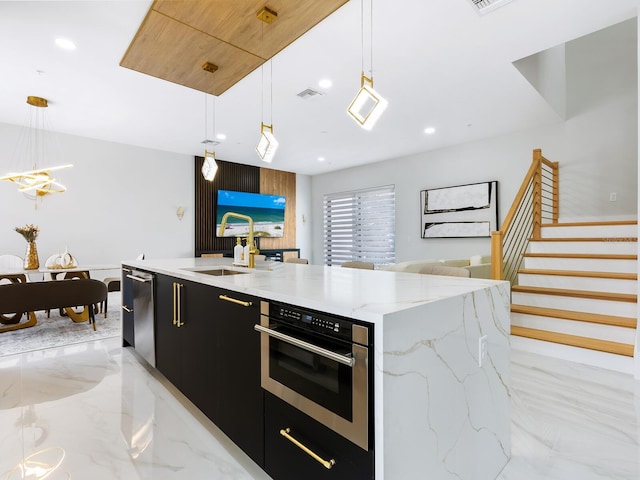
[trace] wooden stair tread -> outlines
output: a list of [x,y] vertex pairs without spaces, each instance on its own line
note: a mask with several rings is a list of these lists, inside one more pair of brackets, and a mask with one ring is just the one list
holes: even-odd
[[579,290],[564,289],[543,287],[514,285],[511,289],[512,292],[539,294],[545,295],[564,296],[600,300],[604,300],[624,302],[628,302],[632,303],[637,302],[637,294],[631,294],[604,292]]
[[543,238],[532,238],[528,241],[533,242],[600,242],[609,243],[628,242],[630,243],[637,242],[637,237],[547,237]]
[[511,335],[518,336],[576,347],[589,349],[609,353],[632,357],[634,352],[634,345],[615,342],[554,332],[549,331],[516,326],[511,325]]
[[592,259],[621,260],[637,260],[637,254],[589,254],[567,253],[523,253],[523,257],[536,258],[569,258]]
[[518,273],[524,274],[539,275],[566,276],[581,277],[614,279],[627,280],[637,280],[637,273],[605,272],[586,271],[566,270],[557,270],[535,269],[525,269],[527,268],[518,270]]
[[632,317],[624,317],[609,315],[548,308],[524,305],[511,304],[511,312],[539,316],[578,321],[629,328],[636,328],[637,324],[637,319]]
[[612,221],[598,221],[576,222],[569,222],[547,223],[541,224],[541,227],[556,227],[579,226],[603,226],[626,225],[637,225],[637,220],[614,220]]

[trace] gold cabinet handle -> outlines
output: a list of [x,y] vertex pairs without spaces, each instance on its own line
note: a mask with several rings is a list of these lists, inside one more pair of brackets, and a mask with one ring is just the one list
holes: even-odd
[[177,325],[177,312],[176,303],[177,287],[177,283],[173,281],[173,325]]
[[133,309],[130,308],[125,305],[122,305],[122,309],[127,312],[129,313],[133,312]]
[[318,462],[328,469],[330,469],[336,464],[335,459],[325,460],[290,435],[290,428],[287,427],[286,429],[281,429],[280,434],[299,448],[309,455]]
[[178,283],[176,284],[177,288],[177,327],[180,327],[184,325],[184,322],[181,321],[181,307],[182,291],[183,285]]
[[248,307],[252,306],[252,302],[248,302],[239,300],[225,295],[219,295],[219,299],[231,302],[240,305],[247,307]]

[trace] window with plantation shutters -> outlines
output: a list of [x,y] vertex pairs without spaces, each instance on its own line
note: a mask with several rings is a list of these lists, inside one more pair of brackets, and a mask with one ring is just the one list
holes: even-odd
[[362,190],[330,194],[325,195],[323,207],[324,215],[324,265],[339,265],[347,261],[362,261],[371,262],[377,265],[395,262],[395,190],[393,185]]

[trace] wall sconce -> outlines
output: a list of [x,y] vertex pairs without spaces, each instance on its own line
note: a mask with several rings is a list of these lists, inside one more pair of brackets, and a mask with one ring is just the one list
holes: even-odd
[[176,215],[180,221],[183,219],[184,215],[184,208],[183,206],[179,206],[176,211]]

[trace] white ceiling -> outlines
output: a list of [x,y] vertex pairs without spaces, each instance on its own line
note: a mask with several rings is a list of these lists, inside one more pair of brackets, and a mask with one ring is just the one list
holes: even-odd
[[[345,111],[360,86],[361,61],[360,0],[351,1],[273,58],[273,125],[280,147],[270,168],[308,174],[315,174],[435,149],[557,121],[561,119],[511,63],[517,60],[638,15],[639,0],[515,0],[483,16],[476,13],[469,0],[375,0],[373,20],[373,73],[376,90],[389,100],[389,107],[372,132],[362,131]],[[43,96],[51,101],[47,115],[52,128],[65,133],[191,155],[204,155],[203,139],[212,137],[212,96],[208,99],[209,132],[205,133],[205,94],[120,67],[119,62],[151,4],[149,0],[126,1],[0,1],[0,122],[24,126],[28,108],[25,102],[28,95]],[[228,136],[216,149],[217,158],[242,164],[262,165],[255,151],[261,119],[261,72],[259,68],[219,97],[215,101],[216,130]],[[53,44],[56,37],[70,38],[79,46],[75,52],[63,51]],[[304,100],[295,95],[308,87],[325,94]],[[325,91],[317,85],[321,78],[330,78],[334,85]],[[270,123],[268,92],[265,96],[265,122]],[[266,64],[263,83],[269,91],[269,68]],[[426,136],[424,129],[431,125],[437,133]],[[365,51],[371,50],[365,34]],[[364,69],[370,69],[367,55]]]

